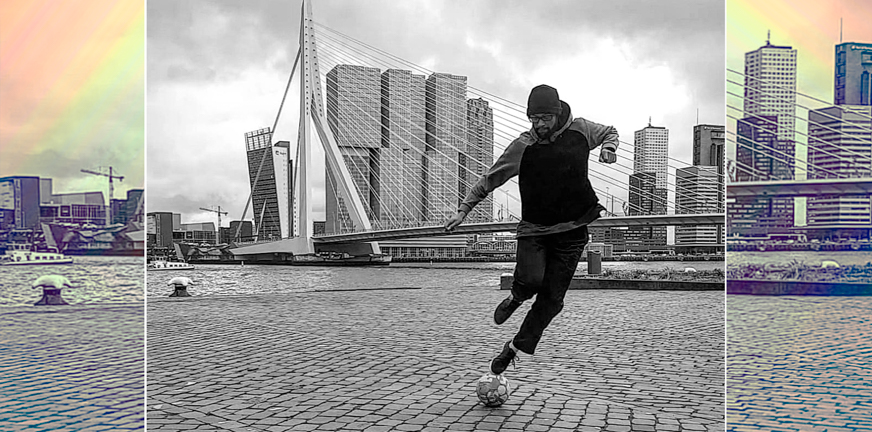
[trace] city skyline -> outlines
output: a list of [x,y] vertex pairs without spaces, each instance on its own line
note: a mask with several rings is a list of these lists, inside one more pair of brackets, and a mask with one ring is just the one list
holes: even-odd
[[[724,10],[713,4],[666,2],[626,14],[601,5],[586,6],[571,22],[535,14],[530,16],[529,8],[493,2],[479,2],[463,7],[457,2],[416,4],[333,2],[313,4],[315,21],[437,72],[468,76],[470,85],[523,105],[531,87],[544,82],[555,86],[572,108],[573,114],[617,127],[623,142],[632,143],[632,133],[649,119],[673,129],[676,146],[669,151],[672,158],[691,163],[692,127],[696,122],[720,124],[724,116],[722,84],[712,77],[722,76],[722,64],[698,53],[719,50],[723,43],[723,29],[693,18],[702,15],[720,17]],[[185,2],[181,4],[153,1],[148,4],[149,68],[149,173],[149,208],[158,211],[179,211],[191,222],[215,219],[196,208],[220,205],[231,213],[226,220],[239,218],[249,193],[243,159],[227,137],[273,124],[296,49],[299,9],[267,2],[248,4]],[[276,140],[296,141],[296,105],[288,102],[276,131]],[[515,21],[553,29],[546,40],[544,35],[523,36],[511,30]],[[186,170],[195,170],[198,176],[186,176],[184,191],[176,186]],[[201,161],[224,160],[223,170],[214,170]],[[434,22],[417,22],[412,16],[426,11]],[[324,199],[316,203],[316,219],[323,220]],[[665,44],[680,47],[665,53],[653,47]],[[315,183],[315,194],[324,195],[324,179]],[[553,6],[571,10],[580,5],[555,2]],[[626,202],[627,193],[613,189],[609,192]],[[446,19],[458,23],[454,27],[437,26]],[[582,66],[597,62],[610,66],[594,68]],[[552,37],[564,44],[546,43]],[[288,99],[295,97],[294,85]],[[662,18],[650,21],[652,14]]]

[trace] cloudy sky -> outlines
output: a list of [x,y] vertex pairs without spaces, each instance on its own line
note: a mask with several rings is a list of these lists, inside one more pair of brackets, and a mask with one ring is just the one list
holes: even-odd
[[108,171],[110,165],[116,174],[124,176],[123,182],[115,181],[115,198],[124,198],[128,189],[142,189],[145,185],[144,119],[145,73],[145,1],[96,0],[85,2],[72,2],[60,0],[18,0],[0,2],[0,176],[35,176],[52,178],[54,193],[101,191],[108,196],[108,178],[82,173],[81,169]]
[[[833,103],[835,48],[841,37],[844,42],[872,43],[872,3],[867,0],[768,0],[764,2],[753,0],[727,0],[727,66],[729,70],[740,72],[744,71],[744,54],[765,45],[768,30],[772,44],[792,47],[797,50],[797,137],[797,158],[801,164],[806,160],[807,124],[802,120],[807,118],[807,109],[815,109]],[[742,99],[728,95],[728,115],[732,118],[727,121],[728,130],[735,131],[736,117],[741,118]],[[805,224],[805,198],[798,198],[796,208],[797,224]],[[727,87],[731,93],[742,94],[740,85],[730,83]],[[740,75],[728,72],[727,77],[728,81],[742,82]],[[727,154],[735,158],[735,143],[728,142]],[[803,178],[806,172],[798,168],[796,177]]]
[[[467,76],[470,86],[524,105],[531,87],[545,82],[557,88],[576,116],[617,127],[622,141],[633,142],[633,132],[646,126],[650,115],[654,125],[670,129],[670,156],[689,164],[692,159],[692,127],[698,122],[724,125],[724,4],[723,0],[617,1],[482,1],[444,0],[374,1],[318,0],[313,2],[314,21],[430,70]],[[298,46],[300,3],[295,1],[195,1],[149,0],[147,7],[147,72],[148,210],[182,213],[184,222],[214,221],[216,217],[197,208],[220,206],[231,213],[223,221],[241,217],[249,192],[243,133],[273,124]],[[288,107],[278,124],[275,140],[296,141],[296,113]],[[323,218],[323,179],[316,182],[315,217]],[[626,190],[617,192],[619,199],[626,199]]]

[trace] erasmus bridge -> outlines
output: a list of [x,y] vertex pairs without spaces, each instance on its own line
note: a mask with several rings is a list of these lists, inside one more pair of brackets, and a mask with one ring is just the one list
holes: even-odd
[[[299,47],[282,101],[269,137],[269,147],[293,81],[299,82],[299,117],[295,155],[273,151],[293,166],[289,188],[278,217],[286,225],[279,240],[240,243],[231,251],[238,256],[272,253],[304,254],[325,251],[338,251],[356,255],[380,253],[379,241],[449,235],[514,231],[520,217],[517,178],[511,180],[473,210],[464,223],[448,233],[442,224],[454,214],[460,201],[512,140],[530,128],[524,106],[466,84],[466,78],[435,72],[357,40],[313,20],[310,0],[303,0]],[[633,172],[634,145],[621,140],[616,163],[607,167],[597,161],[598,151],[591,154],[589,176],[599,197],[634,192],[637,199],[623,203],[624,216],[610,213],[594,222],[591,227],[704,226],[717,228],[724,225],[723,203],[723,174],[712,184],[684,191],[674,171],[691,165],[668,157],[668,187],[683,197],[679,204],[647,188],[631,189],[628,179]],[[326,169],[328,233],[313,235],[314,175],[313,154],[314,145],[323,148]],[[257,230],[271,215],[265,204],[251,197],[246,204],[243,220],[251,204]],[[254,192],[271,164],[267,164],[265,151],[251,183]],[[659,214],[646,214],[639,202],[662,200]],[[474,110],[486,114],[479,118],[469,113]],[[493,213],[498,209],[501,221],[494,221]]]

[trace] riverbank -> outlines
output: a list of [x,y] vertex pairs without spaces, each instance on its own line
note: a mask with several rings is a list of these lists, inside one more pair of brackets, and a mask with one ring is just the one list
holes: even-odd
[[733,280],[763,280],[786,281],[823,282],[872,283],[872,262],[864,265],[847,265],[835,267],[825,267],[821,265],[811,265],[801,261],[794,260],[784,264],[757,264],[727,265],[727,278]]

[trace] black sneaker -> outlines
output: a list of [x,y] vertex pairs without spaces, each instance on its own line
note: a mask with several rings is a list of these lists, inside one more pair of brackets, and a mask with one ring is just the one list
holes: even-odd
[[499,304],[495,310],[494,315],[494,322],[499,325],[505,322],[522,303],[522,302],[514,300],[514,297],[508,297]]
[[500,354],[495,357],[492,361],[491,366],[491,370],[493,374],[498,375],[504,372],[507,368],[510,363],[514,365],[515,358],[517,353],[509,347],[510,342],[506,342],[503,349]]

